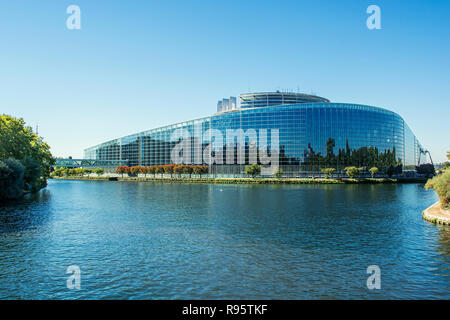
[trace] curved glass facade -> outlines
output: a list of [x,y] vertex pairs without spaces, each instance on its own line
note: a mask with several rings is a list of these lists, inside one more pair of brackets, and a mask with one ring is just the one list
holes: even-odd
[[[214,129],[224,133],[228,130],[242,129],[241,133],[244,137],[247,161],[250,138],[247,134],[252,129],[256,130],[267,129],[270,136],[270,130],[276,130],[279,134],[279,163],[284,173],[318,172],[321,168],[332,167],[341,170],[349,165],[368,168],[375,166],[382,170],[392,165],[412,166],[420,162],[421,147],[415,136],[402,118],[395,113],[381,108],[354,104],[332,103],[305,103],[253,108],[238,109],[232,112],[217,114],[213,116],[146,131],[107,142],[85,150],[85,158],[105,160],[129,160],[130,166],[138,165],[145,166],[171,164],[171,151],[180,140],[172,138],[175,130],[182,129],[189,134],[189,139],[198,142],[190,144],[192,149],[189,164],[201,164],[205,162],[196,156],[202,154],[211,141],[208,137],[208,129]],[[210,165],[210,172],[220,174],[236,174],[243,173],[246,164],[227,164],[225,154],[223,163]],[[230,143],[225,139],[213,142],[213,154],[221,145],[224,149],[237,147],[237,140]],[[257,139],[257,148],[262,147],[260,139]],[[271,149],[269,136],[267,144]]]

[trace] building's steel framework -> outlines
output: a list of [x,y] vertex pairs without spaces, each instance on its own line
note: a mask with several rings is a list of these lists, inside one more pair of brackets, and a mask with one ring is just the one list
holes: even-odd
[[95,167],[104,168],[109,167],[128,166],[129,162],[128,160],[106,160],[84,159],[56,159],[56,163],[52,167],[66,167],[70,168],[85,167]]

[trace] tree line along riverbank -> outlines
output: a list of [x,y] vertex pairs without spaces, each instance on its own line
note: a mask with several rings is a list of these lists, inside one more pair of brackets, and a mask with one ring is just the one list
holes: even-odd
[[[225,177],[220,175],[215,175],[208,172],[208,166],[202,165],[180,165],[168,164],[148,167],[137,166],[133,167],[119,166],[115,170],[110,168],[109,173],[105,174],[105,170],[100,168],[93,169],[85,168],[66,168],[62,167],[56,168],[52,175],[54,179],[87,180],[107,180],[130,181],[159,181],[193,183],[214,183],[259,184],[310,184],[314,183],[327,184],[367,184],[390,183],[425,183],[427,179],[423,178],[404,177],[398,176],[392,178],[392,173],[387,176],[382,173],[378,173],[378,168],[372,168],[366,172],[364,168],[350,167],[345,167],[345,173],[335,173],[337,169],[331,168],[324,168],[321,175],[318,176],[312,173],[307,177],[296,177],[283,175],[282,170],[278,168],[275,172],[273,176],[261,176],[261,165],[253,164],[245,166],[245,174]],[[111,172],[115,172],[114,176]]]
[[51,179],[60,180],[73,180],[96,181],[107,181],[130,182],[145,182],[180,183],[193,183],[216,184],[385,184],[408,183],[425,183],[427,179],[421,178],[400,178],[396,179],[382,178],[342,179],[325,179],[295,178],[222,178],[218,177],[214,178],[206,177],[121,177],[89,176],[74,176],[56,177],[56,176]]

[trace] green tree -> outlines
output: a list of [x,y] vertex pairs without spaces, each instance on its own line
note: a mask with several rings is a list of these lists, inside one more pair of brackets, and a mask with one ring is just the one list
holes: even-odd
[[357,168],[353,166],[349,166],[351,167],[347,167],[344,169],[347,175],[351,178],[353,178],[358,175],[359,171],[358,168]]
[[105,170],[101,168],[96,168],[94,171],[97,176],[99,177],[104,174]]
[[430,164],[422,164],[418,166],[416,166],[416,172],[419,174],[423,174],[427,178],[435,174],[435,170],[434,165]]
[[63,177],[64,176],[68,176],[69,174],[69,168],[57,168],[61,170],[60,171]]
[[13,158],[8,158],[0,161],[0,199],[18,199],[23,195],[25,182],[24,184],[25,167],[17,160]]
[[253,178],[257,175],[260,174],[261,170],[261,166],[257,164],[250,164],[252,165],[247,165],[245,168],[245,173]]
[[0,199],[6,199],[9,192],[6,190],[10,188],[12,174],[12,170],[7,164],[2,161],[0,161]]
[[321,169],[321,170],[324,174],[325,178],[328,179],[330,175],[331,175],[337,170],[334,168],[324,168],[326,169]]
[[392,165],[391,165],[387,168],[386,173],[390,179],[394,174],[395,172],[395,167]]
[[41,167],[39,163],[31,157],[27,156],[22,162],[22,163],[24,167],[24,177],[25,189],[28,190],[32,191],[36,191],[40,190],[41,184],[40,178],[41,176]]
[[34,191],[38,191],[47,185],[47,180],[50,176],[51,170],[51,166],[56,162],[50,152],[50,147],[44,142],[42,138],[33,133],[31,127],[25,126],[24,120],[20,118],[15,118],[8,115],[0,115],[0,160],[4,160],[9,158],[13,158],[21,162],[24,168],[24,188]]
[[64,168],[59,167],[57,168],[56,168],[52,174],[52,176],[61,177],[64,175]]
[[374,178],[375,174],[378,173],[379,169],[377,167],[373,167],[369,169],[370,175],[371,173],[372,178]]

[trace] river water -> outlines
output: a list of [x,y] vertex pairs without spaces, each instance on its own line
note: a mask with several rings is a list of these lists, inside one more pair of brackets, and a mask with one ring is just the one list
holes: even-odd
[[[0,298],[5,299],[450,299],[450,227],[437,226],[423,220],[420,213],[437,200],[436,194],[419,184],[389,185],[222,185],[127,182],[97,182],[52,180],[46,189],[19,202],[0,204]],[[381,270],[381,289],[369,290],[366,283],[369,275],[366,268],[376,264]],[[67,288],[68,266],[80,267],[81,290]]]

